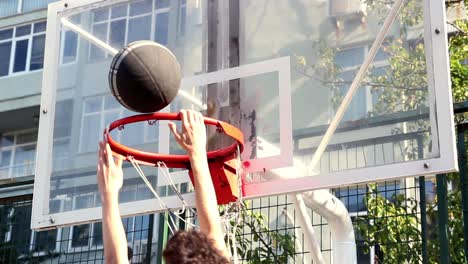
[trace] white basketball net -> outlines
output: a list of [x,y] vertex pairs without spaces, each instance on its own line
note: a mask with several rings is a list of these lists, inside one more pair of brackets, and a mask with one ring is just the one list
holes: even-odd
[[[168,183],[170,187],[177,196],[182,201],[182,208],[178,210],[168,207],[159,194],[155,190],[151,183],[145,175],[138,162],[133,156],[127,156],[128,161],[132,164],[141,178],[158,201],[161,208],[169,214],[164,214],[165,221],[172,235],[178,230],[178,226],[174,220],[176,218],[186,224],[188,228],[199,228],[194,224],[181,216],[188,210],[190,214],[196,217],[197,215],[196,211],[192,208],[188,204],[172,179],[170,175],[169,170],[165,163],[161,161],[156,164],[159,170]],[[233,263],[239,263],[237,252],[236,239],[236,235],[237,227],[241,220],[240,215],[241,210],[243,210],[242,183],[242,171],[241,173],[242,164],[240,158],[240,150],[238,145],[237,149],[236,168],[236,174],[238,182],[238,200],[226,205],[222,205],[221,225],[227,238],[227,248],[231,253]]]

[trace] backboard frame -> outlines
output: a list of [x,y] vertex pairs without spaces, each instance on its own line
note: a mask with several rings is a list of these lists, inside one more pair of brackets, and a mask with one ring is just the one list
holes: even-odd
[[[436,113],[436,118],[430,121],[437,123],[433,132],[439,136],[439,143],[443,138],[443,144],[439,144],[439,156],[423,160],[411,161],[401,163],[322,174],[318,177],[313,175],[285,180],[276,180],[244,184],[244,198],[248,199],[279,194],[312,190],[366,182],[451,172],[457,169],[452,100],[451,98],[448,55],[444,52],[436,52],[448,49],[444,2],[433,2],[424,0],[424,25],[426,52],[426,57],[428,68],[428,84],[430,93],[434,93],[435,97],[431,98],[430,113]],[[54,122],[57,74],[52,71],[58,67],[59,53],[50,51],[59,50],[60,22],[61,15],[68,15],[78,12],[80,8],[105,2],[115,4],[129,1],[125,0],[76,0],[55,2],[49,5],[46,35],[46,49],[44,57],[44,65],[42,86],[41,107],[38,142],[31,227],[36,230],[48,229],[63,226],[94,222],[101,219],[101,207],[52,214],[48,214],[48,203],[50,192],[50,186],[52,147],[52,137]],[[281,141],[282,156],[275,157],[267,161],[254,161],[248,172],[258,172],[265,167],[263,162],[279,162],[275,168],[287,167],[292,165],[292,160],[283,157],[292,157],[292,129],[290,124],[285,126],[285,132]],[[122,216],[128,216],[151,213],[161,210],[159,204],[152,199],[121,204],[120,208]],[[199,85],[211,83],[225,79],[217,77],[216,72],[184,79],[183,83],[192,82]],[[167,197],[167,203],[174,207],[182,207],[182,202],[176,197]],[[280,82],[280,93],[286,92],[289,96],[290,82]],[[289,71],[289,58],[280,58],[285,65],[287,74],[283,80],[290,80]],[[194,194],[184,194],[184,199],[194,205]],[[226,74],[232,77],[237,75],[228,72],[250,65],[229,69]],[[169,138],[169,132],[165,131],[159,136]],[[268,65],[263,61],[249,66]],[[290,117],[291,113],[283,112],[283,117]]]

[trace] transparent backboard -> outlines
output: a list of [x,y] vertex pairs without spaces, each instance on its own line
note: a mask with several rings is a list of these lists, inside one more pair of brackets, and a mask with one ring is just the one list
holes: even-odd
[[[136,40],[153,40],[167,46],[176,56],[182,66],[183,78],[178,97],[163,111],[177,112],[181,109],[194,109],[239,127],[244,133],[246,148],[242,155],[245,198],[334,187],[350,184],[452,171],[456,169],[447,59],[446,38],[443,8],[429,7],[429,0],[410,0],[401,7],[392,21],[392,13],[399,1],[385,3],[354,0],[286,1],[260,0],[252,1],[152,0],[114,1],[79,0],[71,2],[57,2],[49,6],[38,150],[32,227],[37,229],[93,221],[100,218],[99,197],[96,179],[97,147],[105,127],[117,119],[134,114],[119,105],[110,92],[107,78],[113,52],[107,45],[117,50]],[[183,152],[169,133],[166,122],[133,124],[113,133],[113,137],[124,144],[147,151],[177,154]],[[124,166],[124,186],[121,193],[121,210],[124,215],[142,214],[162,209],[131,165],[127,162]],[[142,167],[145,173],[169,207],[180,207],[181,203],[164,174],[156,168]],[[188,202],[193,201],[192,187],[186,171],[171,170],[171,177]],[[224,137],[209,129],[209,149],[224,147]]]

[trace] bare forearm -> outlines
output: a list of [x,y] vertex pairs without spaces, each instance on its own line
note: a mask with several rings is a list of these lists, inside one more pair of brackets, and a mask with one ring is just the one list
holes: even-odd
[[223,254],[226,258],[230,258],[224,243],[224,238],[221,226],[217,203],[216,196],[209,170],[208,163],[206,159],[206,153],[193,153],[190,155],[195,188],[196,204],[197,212],[200,225],[200,231],[206,234],[211,239],[214,241],[215,245]]
[[128,263],[127,254],[127,242],[124,228],[121,221],[120,214],[118,206],[118,197],[108,197],[103,199],[102,198],[103,222],[103,229],[104,251],[106,263]]
[[215,192],[210,174],[206,157],[203,153],[199,153],[190,155],[191,158],[192,170],[194,180],[197,212],[200,223],[200,229],[208,234],[212,231],[216,231],[220,230],[219,217]]

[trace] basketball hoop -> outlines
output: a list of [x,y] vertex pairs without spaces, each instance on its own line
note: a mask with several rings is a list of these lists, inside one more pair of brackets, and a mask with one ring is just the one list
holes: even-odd
[[[222,149],[207,152],[207,156],[211,176],[216,193],[218,204],[225,204],[236,201],[241,194],[238,185],[238,175],[237,157],[244,149],[243,133],[237,128],[225,122],[205,117],[204,122],[206,125],[215,126],[219,133],[223,133],[235,140],[234,143]],[[116,129],[122,129],[128,124],[146,121],[151,124],[159,120],[181,120],[181,115],[177,113],[157,113],[135,115],[123,118],[112,122],[104,132],[104,138],[108,143],[112,151],[116,154],[123,156],[129,162],[134,162],[145,165],[158,167],[161,161],[169,168],[183,168],[188,169],[192,183],[194,182],[190,166],[190,160],[188,155],[177,155],[153,153],[139,150],[126,146],[117,142],[111,137],[110,132]]]

